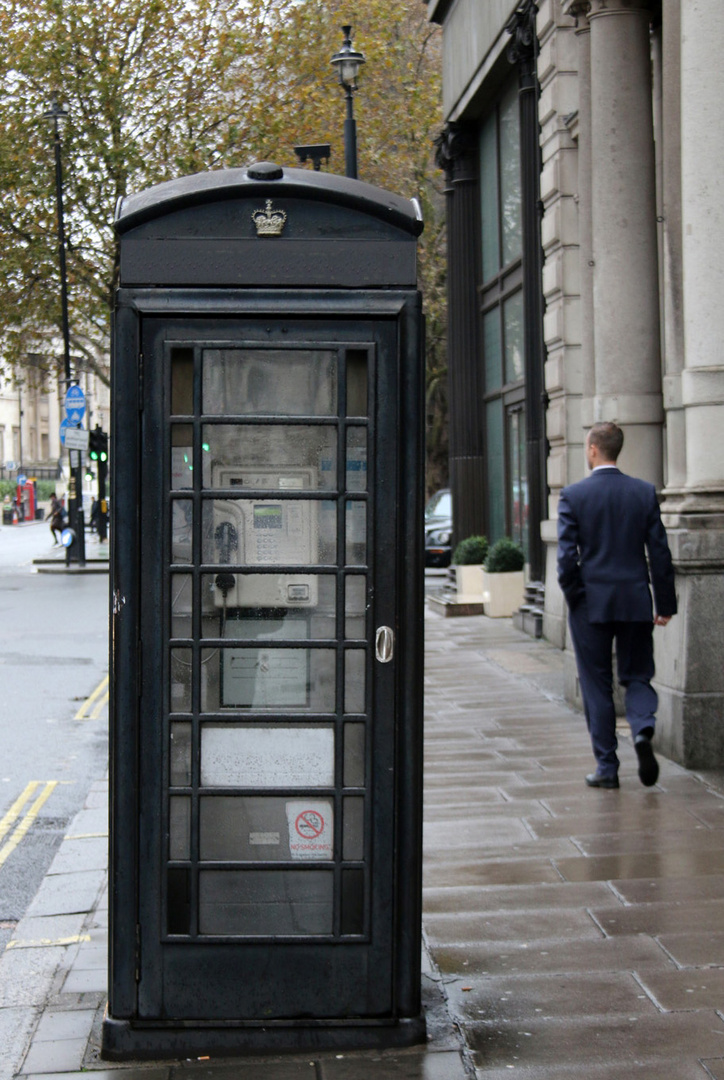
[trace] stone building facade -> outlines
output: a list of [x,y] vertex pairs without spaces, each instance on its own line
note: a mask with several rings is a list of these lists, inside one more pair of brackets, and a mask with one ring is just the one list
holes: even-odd
[[[676,566],[679,614],[665,630],[656,628],[657,689],[660,699],[657,739],[664,753],[692,768],[724,766],[724,626],[724,289],[724,113],[716,91],[718,55],[724,42],[724,4],[719,0],[466,0],[428,0],[429,17],[443,25],[445,130],[439,141],[439,158],[447,176],[449,241],[451,477],[459,532],[514,533],[523,515],[531,576],[545,580],[544,635],[566,651],[569,696],[577,699],[575,664],[568,648],[565,609],[555,576],[556,508],[560,487],[583,477],[585,432],[597,419],[615,419],[626,431],[621,467],[657,485]],[[492,188],[497,188],[499,251],[497,266],[484,249],[490,247]],[[517,156],[511,148],[510,94],[517,85]],[[500,247],[513,233],[515,199],[520,200],[520,244]],[[524,473],[516,466],[515,436],[523,427],[517,455],[526,459]],[[517,339],[512,314],[517,311],[525,327]],[[519,167],[518,190],[504,172]],[[498,131],[495,152],[490,152],[492,126]],[[502,385],[494,361],[502,353]],[[529,119],[531,95],[536,101],[535,119]]]

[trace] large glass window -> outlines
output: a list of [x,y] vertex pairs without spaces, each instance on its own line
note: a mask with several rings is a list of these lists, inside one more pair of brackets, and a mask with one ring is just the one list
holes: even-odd
[[522,245],[520,152],[520,133],[517,82],[512,81],[483,123],[480,130],[480,159],[483,281],[488,281],[521,255]]
[[523,496],[525,484],[525,355],[522,254],[522,193],[520,163],[520,129],[517,79],[511,79],[481,124],[479,135],[481,205],[481,249],[482,281],[480,287],[482,321],[483,373],[487,498],[486,527],[491,542],[507,534],[522,542],[527,541]]

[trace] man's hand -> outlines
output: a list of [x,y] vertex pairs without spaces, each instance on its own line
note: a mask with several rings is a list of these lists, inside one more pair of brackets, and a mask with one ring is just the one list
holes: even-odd
[[666,626],[671,620],[672,616],[664,616],[656,615],[654,619],[654,624],[660,626]]

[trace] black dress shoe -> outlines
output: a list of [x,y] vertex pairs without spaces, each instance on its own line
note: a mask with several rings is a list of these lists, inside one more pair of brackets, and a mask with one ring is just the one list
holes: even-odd
[[646,735],[640,734],[634,739],[634,745],[638,759],[638,773],[641,783],[645,786],[652,786],[656,783],[659,773],[659,766],[653,751],[650,738]]
[[597,772],[585,776],[585,782],[589,787],[609,789],[619,789],[619,781],[617,775],[605,776]]

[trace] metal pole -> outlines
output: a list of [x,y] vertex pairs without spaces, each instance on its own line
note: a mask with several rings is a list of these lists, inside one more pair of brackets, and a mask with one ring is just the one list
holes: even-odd
[[356,122],[353,115],[353,92],[350,86],[345,86],[347,107],[347,115],[344,125],[344,140],[346,177],[358,179],[357,160]]
[[[64,369],[66,392],[71,386],[71,371],[67,284],[66,253],[64,225],[63,190],[63,180],[59,118],[62,114],[56,100],[53,99],[51,113],[47,114],[53,118],[56,183],[58,248],[60,273],[62,328],[64,351]],[[82,467],[80,463],[80,451],[74,451],[78,456],[78,463],[71,471],[69,490],[69,526],[75,531],[77,548],[77,560],[80,566],[85,566],[85,551],[84,518],[82,504]],[[71,550],[69,546],[66,550],[66,565],[69,566],[71,561]],[[71,458],[73,451],[68,451]]]

